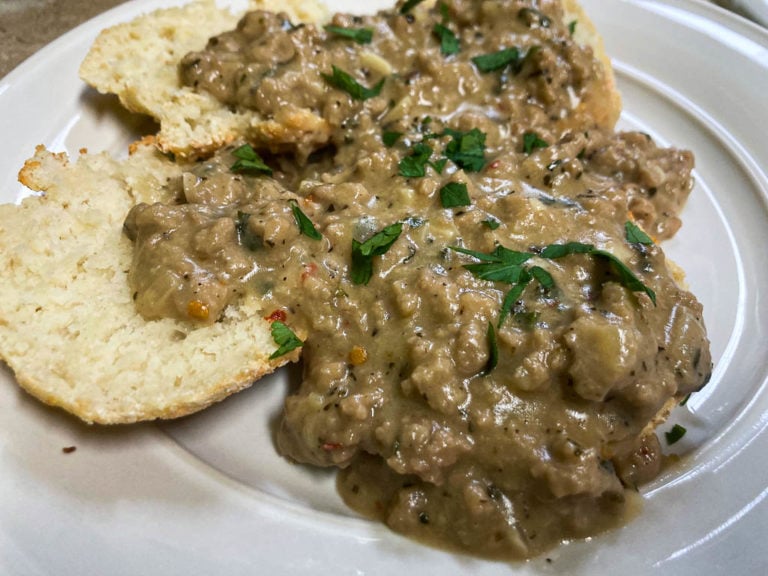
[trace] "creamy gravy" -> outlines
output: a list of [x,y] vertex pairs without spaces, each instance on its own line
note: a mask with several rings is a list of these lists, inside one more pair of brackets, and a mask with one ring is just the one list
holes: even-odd
[[[628,236],[632,220],[657,239],[671,236],[679,226],[678,213],[692,187],[690,153],[657,147],[646,134],[614,134],[594,125],[582,105],[601,70],[589,51],[573,43],[557,2],[455,2],[432,11],[390,12],[371,17],[335,16],[335,27],[373,30],[371,42],[363,45],[332,31],[290,24],[284,16],[258,12],[247,15],[236,30],[211,40],[206,51],[187,55],[180,69],[185,81],[231,105],[257,109],[269,122],[253,134],[272,176],[231,170],[242,151],[232,146],[193,166],[173,186],[178,201],[171,205],[139,205],[127,216],[126,231],[136,245],[130,280],[138,309],[146,318],[175,317],[195,323],[215,322],[222,310],[246,292],[262,297],[264,313],[303,334],[304,382],[286,401],[279,441],[280,452],[299,462],[342,468],[338,486],[348,504],[415,538],[491,557],[528,558],[568,538],[588,536],[622,522],[635,501],[632,490],[658,473],[661,453],[657,437],[642,432],[667,402],[699,389],[709,379],[711,359],[698,301],[675,283],[658,244]],[[517,46],[519,56],[497,70],[482,72],[470,58]],[[360,101],[333,76],[333,67],[350,72],[366,91],[383,81],[380,93]],[[461,51],[444,55],[436,23],[455,31]],[[311,222],[320,239],[303,234],[298,211]],[[553,257],[553,248],[578,243],[583,249]]]

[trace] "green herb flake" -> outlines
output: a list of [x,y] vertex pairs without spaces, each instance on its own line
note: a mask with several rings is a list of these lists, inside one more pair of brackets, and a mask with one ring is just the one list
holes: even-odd
[[443,24],[437,23],[433,28],[433,32],[438,38],[440,40],[441,52],[445,56],[457,54],[460,50],[460,44],[459,40],[453,31]]
[[519,281],[508,291],[503,300],[498,322],[498,327],[501,328],[501,327],[517,302],[521,297],[527,286],[531,280],[531,275],[524,268],[521,272]]
[[369,28],[348,28],[331,25],[327,25],[323,27],[328,33],[348,39],[352,40],[359,44],[367,44],[371,43],[373,36],[373,30]]
[[486,134],[478,129],[474,127],[472,130],[465,132],[449,129],[445,129],[444,134],[452,138],[445,148],[445,156],[460,168],[468,172],[478,172],[482,170],[486,164],[485,153],[485,146]]
[[625,221],[625,235],[627,242],[631,244],[650,245],[654,244],[652,238],[648,235],[639,227],[631,221]]
[[238,160],[230,167],[230,171],[237,173],[242,173],[254,175],[262,174],[271,175],[273,172],[271,168],[265,164],[263,160],[249,144],[245,144],[232,151],[233,156]]
[[684,437],[687,431],[686,428],[678,424],[675,424],[670,431],[664,432],[666,440],[668,445],[673,445]]
[[301,233],[314,240],[322,240],[322,235],[317,230],[312,222],[300,208],[296,201],[291,201],[291,208],[298,227]]
[[399,237],[402,231],[402,223],[398,222],[386,227],[364,242],[361,243],[356,240],[352,239],[352,262],[350,272],[352,283],[360,285],[367,285],[373,274],[373,257],[385,254]]
[[481,261],[480,263],[464,265],[464,268],[471,272],[479,279],[504,282],[512,284],[519,282],[523,269],[522,265],[534,256],[533,254],[511,250],[499,245],[489,254],[474,251],[459,247],[452,246],[448,247],[454,251],[471,256]]
[[399,12],[404,15],[408,13],[419,4],[425,0],[407,0],[401,7]]
[[278,347],[269,358],[271,360],[278,358],[299,347],[303,346],[303,343],[287,325],[279,321],[274,321],[271,325],[271,333],[273,340]]
[[534,132],[527,132],[523,134],[523,152],[529,156],[535,149],[548,147],[549,145],[546,141],[542,139]]
[[409,178],[424,177],[426,173],[426,167],[433,152],[431,147],[423,142],[415,143],[411,148],[411,154],[402,159],[399,164],[399,174],[404,177]]
[[428,164],[433,167],[433,168],[438,174],[442,174],[443,171],[446,165],[448,160],[446,158],[442,158],[438,160],[433,162],[429,162]]
[[382,133],[382,141],[386,147],[390,148],[395,145],[400,138],[404,135],[400,132],[394,131],[386,131]]
[[460,182],[450,182],[441,188],[439,192],[442,206],[445,208],[449,208],[467,206],[471,205],[471,203],[466,183]]
[[[478,279],[506,283],[512,286],[503,299],[498,324],[499,329],[532,279],[537,281],[545,291],[552,291],[556,285],[553,277],[548,271],[538,265],[527,267],[526,263],[536,254],[511,250],[499,245],[490,253],[483,253],[455,246],[449,246],[450,250],[474,257],[481,262],[462,266]],[[610,253],[596,248],[592,245],[576,242],[570,242],[565,244],[554,244],[546,246],[539,254],[541,258],[556,259],[575,254],[585,254],[606,260],[618,276],[619,282],[626,288],[635,292],[641,291],[647,294],[656,306],[656,294],[638,279],[627,266]]]
[[608,261],[614,271],[618,276],[619,282],[626,288],[634,292],[644,292],[650,299],[655,307],[657,304],[656,295],[654,291],[646,285],[632,272],[630,268],[615,256],[608,252],[600,250],[595,250],[592,254]]
[[486,365],[481,375],[487,375],[493,371],[498,365],[499,355],[496,331],[495,330],[492,323],[489,322],[487,330],[487,338],[489,349],[489,357]]
[[521,64],[523,59],[519,49],[515,47],[511,47],[495,52],[473,57],[471,60],[481,72],[486,73],[502,69],[510,65],[517,70]]
[[547,291],[552,291],[555,287],[555,283],[553,278],[549,272],[543,268],[539,266],[532,266],[529,271],[533,278],[537,280],[542,287]]
[[541,254],[542,258],[553,259],[558,259],[567,256],[577,254],[591,254],[596,250],[594,246],[590,244],[586,244],[578,242],[570,242],[563,244],[552,244],[545,247]]
[[647,294],[656,307],[656,294],[651,288],[647,286],[620,260],[615,256],[609,252],[597,249],[594,246],[577,242],[570,242],[565,244],[555,244],[547,246],[541,253],[542,258],[555,259],[575,254],[588,254],[606,260],[617,275],[620,283],[626,288],[634,292],[643,292]]
[[332,75],[322,74],[322,77],[331,85],[348,93],[355,100],[363,101],[375,97],[379,95],[386,79],[382,78],[373,88],[367,88],[360,84],[349,74],[332,64]]
[[575,33],[578,22],[577,20],[572,20],[568,25],[568,26],[569,33],[572,37]]
[[511,284],[512,288],[508,291],[503,300],[498,322],[499,329],[508,316],[528,285],[534,278],[545,283],[549,286],[553,286],[554,282],[546,271],[537,266],[528,269],[523,265],[535,255],[530,253],[511,250],[499,245],[494,251],[488,254],[457,247],[449,247],[453,250],[474,257],[482,262],[463,266],[479,279],[502,282]]
[[679,406],[686,406],[691,397],[692,393],[689,393],[680,401]]
[[482,224],[491,230],[495,230],[499,228],[501,223],[497,220],[492,218],[490,218],[483,221]]

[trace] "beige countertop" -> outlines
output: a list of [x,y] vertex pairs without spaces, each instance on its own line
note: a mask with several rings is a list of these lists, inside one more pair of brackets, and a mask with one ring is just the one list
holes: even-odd
[[4,76],[29,56],[59,36],[92,17],[126,1],[124,0],[0,0],[0,77]]
[[[88,19],[113,7],[126,0],[0,0],[0,79],[25,59],[54,39]],[[735,3],[725,0],[717,0],[716,3],[723,5]]]

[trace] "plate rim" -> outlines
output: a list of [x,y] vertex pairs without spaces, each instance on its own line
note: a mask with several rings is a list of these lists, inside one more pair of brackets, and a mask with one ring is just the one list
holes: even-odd
[[[97,16],[60,37],[26,60],[0,80],[0,102],[12,83],[19,82],[33,69],[46,65],[54,54],[82,44],[85,38],[95,38],[94,30],[102,28],[108,23],[112,24],[136,15],[139,10],[146,11],[152,6],[169,5],[161,0],[132,0]],[[720,19],[737,30],[742,30],[747,35],[755,37],[768,49],[768,31],[744,19],[727,12],[716,6],[695,0],[621,0],[621,4],[632,5],[655,4],[676,6]],[[199,462],[196,457],[190,455],[173,441],[164,445],[161,440],[157,448],[160,452],[170,451],[183,460],[185,455]],[[8,543],[0,530],[0,550],[4,550]],[[379,532],[365,534],[364,538],[377,539]],[[768,197],[764,188],[762,196],[763,203],[768,207]],[[760,423],[763,427],[763,436],[768,426],[768,420]],[[210,476],[210,471],[197,470],[203,476]],[[768,384],[767,378],[762,384],[763,392]],[[158,438],[165,436],[158,432],[151,435]],[[174,4],[184,3],[183,0],[174,0]],[[0,518],[0,529],[4,527]],[[227,476],[216,471],[217,475]],[[185,468],[191,467],[185,464]]]

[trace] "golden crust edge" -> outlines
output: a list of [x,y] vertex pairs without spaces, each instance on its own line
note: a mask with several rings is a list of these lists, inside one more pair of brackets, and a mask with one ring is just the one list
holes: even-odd
[[49,391],[46,386],[35,378],[27,377],[23,370],[17,370],[15,363],[4,354],[0,353],[0,359],[13,371],[14,377],[20,388],[30,395],[49,407],[60,409],[90,425],[119,425],[179,418],[193,414],[222,401],[230,396],[249,388],[263,377],[273,373],[281,367],[298,360],[300,354],[298,350],[285,355],[276,361],[265,361],[257,367],[243,371],[230,380],[221,381],[214,385],[209,393],[166,408],[157,410],[114,412],[94,408],[94,402],[67,401]]

